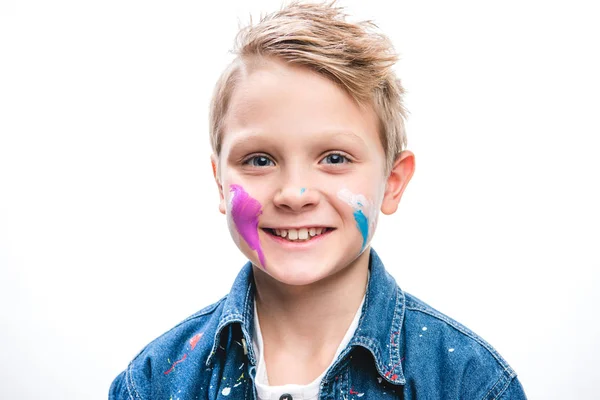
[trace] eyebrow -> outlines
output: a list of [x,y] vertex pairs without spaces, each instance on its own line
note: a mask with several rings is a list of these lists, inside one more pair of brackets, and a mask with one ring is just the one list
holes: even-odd
[[339,136],[350,139],[357,142],[362,145],[366,145],[365,141],[358,135],[355,133],[351,131],[335,131],[329,133],[332,137],[333,138],[339,137]]
[[[329,131],[325,131],[317,132],[314,136],[321,140],[331,140],[339,138],[348,139],[362,146],[366,146],[365,141],[360,136],[353,132],[348,130],[333,130]],[[252,132],[234,140],[231,146],[232,151],[238,147],[247,144],[245,143],[259,144],[267,142],[271,143],[273,139],[271,135],[267,135],[257,132]],[[279,133],[280,136],[283,133]]]

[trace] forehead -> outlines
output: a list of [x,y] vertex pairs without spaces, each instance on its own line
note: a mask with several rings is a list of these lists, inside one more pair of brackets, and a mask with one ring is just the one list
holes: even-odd
[[230,100],[223,131],[223,144],[239,139],[243,140],[244,133],[284,135],[289,138],[307,139],[322,132],[351,132],[361,137],[367,146],[375,148],[382,148],[378,133],[378,124],[376,115],[371,107],[362,107],[333,81],[305,67],[293,65],[277,60],[271,60],[254,64],[242,71]]

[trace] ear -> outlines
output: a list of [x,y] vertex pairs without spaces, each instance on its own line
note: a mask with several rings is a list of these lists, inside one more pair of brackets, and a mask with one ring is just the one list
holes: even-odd
[[219,210],[222,214],[226,214],[226,205],[223,192],[223,188],[218,175],[218,159],[213,153],[211,156],[211,164],[214,178],[216,183],[218,187],[219,195],[220,195]]
[[405,189],[413,175],[415,168],[415,158],[413,153],[406,150],[399,154],[387,179],[385,192],[381,208],[382,213],[389,215],[395,213],[398,207],[400,200]]

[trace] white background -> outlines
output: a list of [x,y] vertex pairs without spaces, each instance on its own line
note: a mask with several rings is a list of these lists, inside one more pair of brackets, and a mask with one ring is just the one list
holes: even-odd
[[[198,1],[12,1],[0,4],[0,399],[105,399],[112,380],[144,345],[189,315],[225,295],[244,260],[229,237],[210,169],[207,112],[213,85],[228,60],[239,21],[279,7],[280,1],[235,1],[202,3]],[[592,1],[417,1],[355,1],[341,1],[355,19],[374,19],[395,44],[402,57],[397,70],[407,90],[409,148],[416,153],[417,170],[396,215],[382,218],[373,244],[401,287],[473,329],[498,349],[518,373],[530,399],[595,399],[600,374],[599,273],[600,264],[599,123],[600,68],[598,15]]]

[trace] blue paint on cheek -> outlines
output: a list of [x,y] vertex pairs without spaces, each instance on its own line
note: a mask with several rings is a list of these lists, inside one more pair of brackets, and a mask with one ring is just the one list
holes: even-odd
[[363,244],[362,246],[363,250],[366,245],[368,236],[368,220],[361,210],[358,210],[354,212],[354,217],[356,221],[357,225],[358,228],[362,235],[363,239]]

